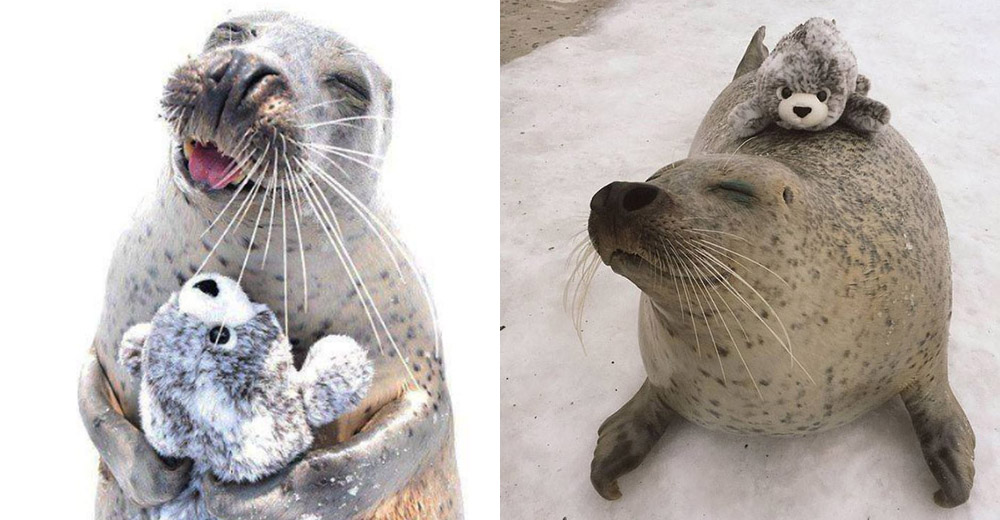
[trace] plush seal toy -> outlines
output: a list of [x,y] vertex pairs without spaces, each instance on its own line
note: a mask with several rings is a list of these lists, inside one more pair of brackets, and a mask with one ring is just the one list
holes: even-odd
[[[120,351],[120,362],[135,375],[141,375],[140,414],[144,432],[151,445],[164,457],[193,459],[196,474],[210,472],[224,482],[252,482],[280,470],[310,447],[313,441],[312,429],[328,423],[360,402],[371,383],[373,368],[361,346],[347,336],[326,336],[312,347],[301,370],[294,369],[291,348],[274,313],[265,305],[251,302],[236,281],[214,273],[193,277],[158,310],[151,322],[135,325],[124,334]],[[155,510],[154,519],[212,519],[199,497],[200,478],[195,478],[184,493]]]
[[[756,73],[755,95],[734,108],[729,115],[729,122],[736,137],[747,137],[757,133],[773,122],[786,129],[816,131],[828,128],[839,120],[856,131],[865,134],[876,132],[890,120],[890,110],[883,104],[866,97],[870,86],[869,80],[858,74],[857,61],[850,47],[833,22],[820,18],[811,18],[781,38],[772,53],[768,55]],[[758,30],[763,35],[763,27]]]

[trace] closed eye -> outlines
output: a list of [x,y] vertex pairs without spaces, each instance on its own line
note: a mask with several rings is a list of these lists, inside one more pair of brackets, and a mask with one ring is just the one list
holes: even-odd
[[745,181],[735,180],[729,180],[720,182],[711,188],[711,191],[719,192],[732,200],[744,204],[749,204],[756,200],[756,195],[753,186]]
[[327,75],[326,82],[330,86],[343,90],[345,93],[354,97],[358,100],[367,103],[370,101],[370,92],[365,82],[361,79],[345,73],[338,72]]

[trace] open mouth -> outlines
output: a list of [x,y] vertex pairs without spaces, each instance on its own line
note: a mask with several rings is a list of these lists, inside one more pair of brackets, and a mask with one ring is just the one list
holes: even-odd
[[232,190],[239,186],[246,178],[246,173],[235,158],[230,157],[223,152],[212,142],[201,142],[188,137],[179,148],[180,162],[183,172],[191,183],[196,187],[206,192],[217,191],[227,189]]

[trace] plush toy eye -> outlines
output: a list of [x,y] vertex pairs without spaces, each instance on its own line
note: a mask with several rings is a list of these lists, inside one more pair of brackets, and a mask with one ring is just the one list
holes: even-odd
[[788,86],[778,87],[777,93],[778,97],[782,99],[788,99],[793,93],[791,89]]
[[824,89],[816,93],[816,95],[817,99],[821,102],[826,102],[829,96],[829,92],[825,89]]
[[227,327],[216,326],[209,331],[208,336],[209,340],[214,344],[219,345],[223,345],[228,344],[231,338],[231,334],[229,328]]

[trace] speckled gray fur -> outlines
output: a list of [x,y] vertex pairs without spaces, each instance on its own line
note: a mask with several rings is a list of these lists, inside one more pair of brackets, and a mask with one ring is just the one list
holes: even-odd
[[[350,277],[341,266],[313,212],[305,210],[300,238],[290,223],[287,247],[283,251],[279,221],[264,263],[264,228],[251,246],[258,203],[248,204],[250,216],[234,226],[207,260],[221,229],[202,235],[232,196],[229,192],[207,193],[193,188],[178,167],[178,150],[188,130],[181,130],[166,151],[159,183],[118,243],[108,273],[103,311],[79,382],[79,406],[84,425],[100,457],[95,519],[110,520],[146,518],[151,507],[170,501],[199,479],[208,509],[221,518],[318,519],[453,519],[462,517],[460,485],[455,464],[450,396],[445,378],[443,351],[437,345],[431,305],[422,290],[419,266],[406,261],[397,267],[378,236],[332,188],[321,183],[317,190],[331,199],[345,244],[385,322],[380,347]],[[238,278],[248,248],[250,255],[241,284],[252,299],[276,311],[290,342],[296,367],[303,363],[318,340],[330,334],[348,335],[366,347],[376,371],[369,393],[356,408],[315,431],[313,447],[286,468],[258,482],[246,484],[226,483],[191,473],[189,464],[161,460],[138,427],[140,381],[117,362],[121,335],[136,323],[149,322],[161,304],[200,268]],[[274,97],[249,96],[243,116],[228,120],[239,127],[267,117],[284,125],[295,137],[384,156],[389,143],[392,100],[391,81],[368,56],[337,33],[283,13],[265,12],[230,18],[212,32],[203,50],[184,62],[170,81],[171,92],[199,92],[202,75],[227,52],[240,49],[280,71],[285,88]],[[325,166],[391,230],[396,230],[391,210],[380,195],[378,171],[359,162],[341,160],[342,173],[313,151],[294,155]],[[332,73],[340,74],[370,93],[370,103],[359,102],[343,84],[328,82]],[[307,126],[360,113],[373,116],[347,125]],[[233,135],[221,130],[214,142],[224,145]],[[186,128],[205,133],[210,131],[196,121]],[[297,263],[301,254],[309,268],[303,274]],[[423,175],[399,165],[403,175]],[[386,334],[394,336],[398,350],[387,343]],[[333,102],[347,95],[349,103]]]
[[[755,87],[753,96],[734,107],[729,114],[729,122],[736,137],[746,137],[758,133],[773,122],[784,128],[817,131],[828,128],[839,120],[860,133],[873,133],[889,122],[890,112],[886,106],[866,97],[870,84],[866,77],[859,75],[855,55],[833,22],[818,18],[811,18],[780,39],[773,52],[769,56],[761,41],[764,28],[757,30],[761,38],[754,38],[766,57],[755,72]],[[779,103],[795,105],[792,99],[784,100],[780,90],[787,87],[787,94],[801,97],[803,107],[825,110],[827,117],[808,126],[801,125],[792,113],[787,120],[779,114]],[[816,95],[829,97],[819,100]]]
[[[703,427],[741,434],[801,435],[841,426],[898,395],[903,398],[930,468],[940,487],[933,500],[947,508],[966,502],[973,485],[975,436],[948,383],[947,346],[951,306],[951,276],[947,229],[933,182],[907,141],[889,125],[870,137],[836,125],[823,132],[796,132],[772,125],[750,140],[735,139],[726,118],[732,108],[758,94],[755,76],[743,73],[720,94],[702,121],[687,159],[664,167],[643,183],[612,183],[593,196],[589,228],[591,241],[606,264],[640,288],[639,343],[647,379],[633,398],[601,426],[591,468],[592,484],[605,499],[620,497],[617,478],[639,465],[672,421],[680,417]],[[763,60],[751,43],[740,69],[751,70]],[[742,293],[747,305],[728,290],[730,286]]]
[[[177,292],[156,312],[151,323],[136,325],[125,334],[119,354],[122,363],[136,376],[141,376],[140,407],[143,429],[149,441],[162,457],[193,459],[195,474],[210,472],[223,481],[240,482],[256,481],[279,470],[308,449],[314,439],[310,428],[328,423],[360,402],[371,383],[372,367],[362,348],[352,341],[342,341],[335,347],[341,351],[320,353],[329,342],[315,346],[301,371],[295,371],[289,344],[274,313],[264,305],[253,304],[254,315],[242,324],[208,322],[179,308]],[[211,519],[200,498],[200,479],[194,479],[188,491],[149,514],[161,520]],[[213,274],[198,276],[187,283],[181,291],[196,292],[197,282],[222,278]],[[210,333],[222,328],[228,332],[224,342]],[[234,283],[222,286],[224,290],[241,290]],[[223,299],[226,294],[215,294],[209,297]]]

